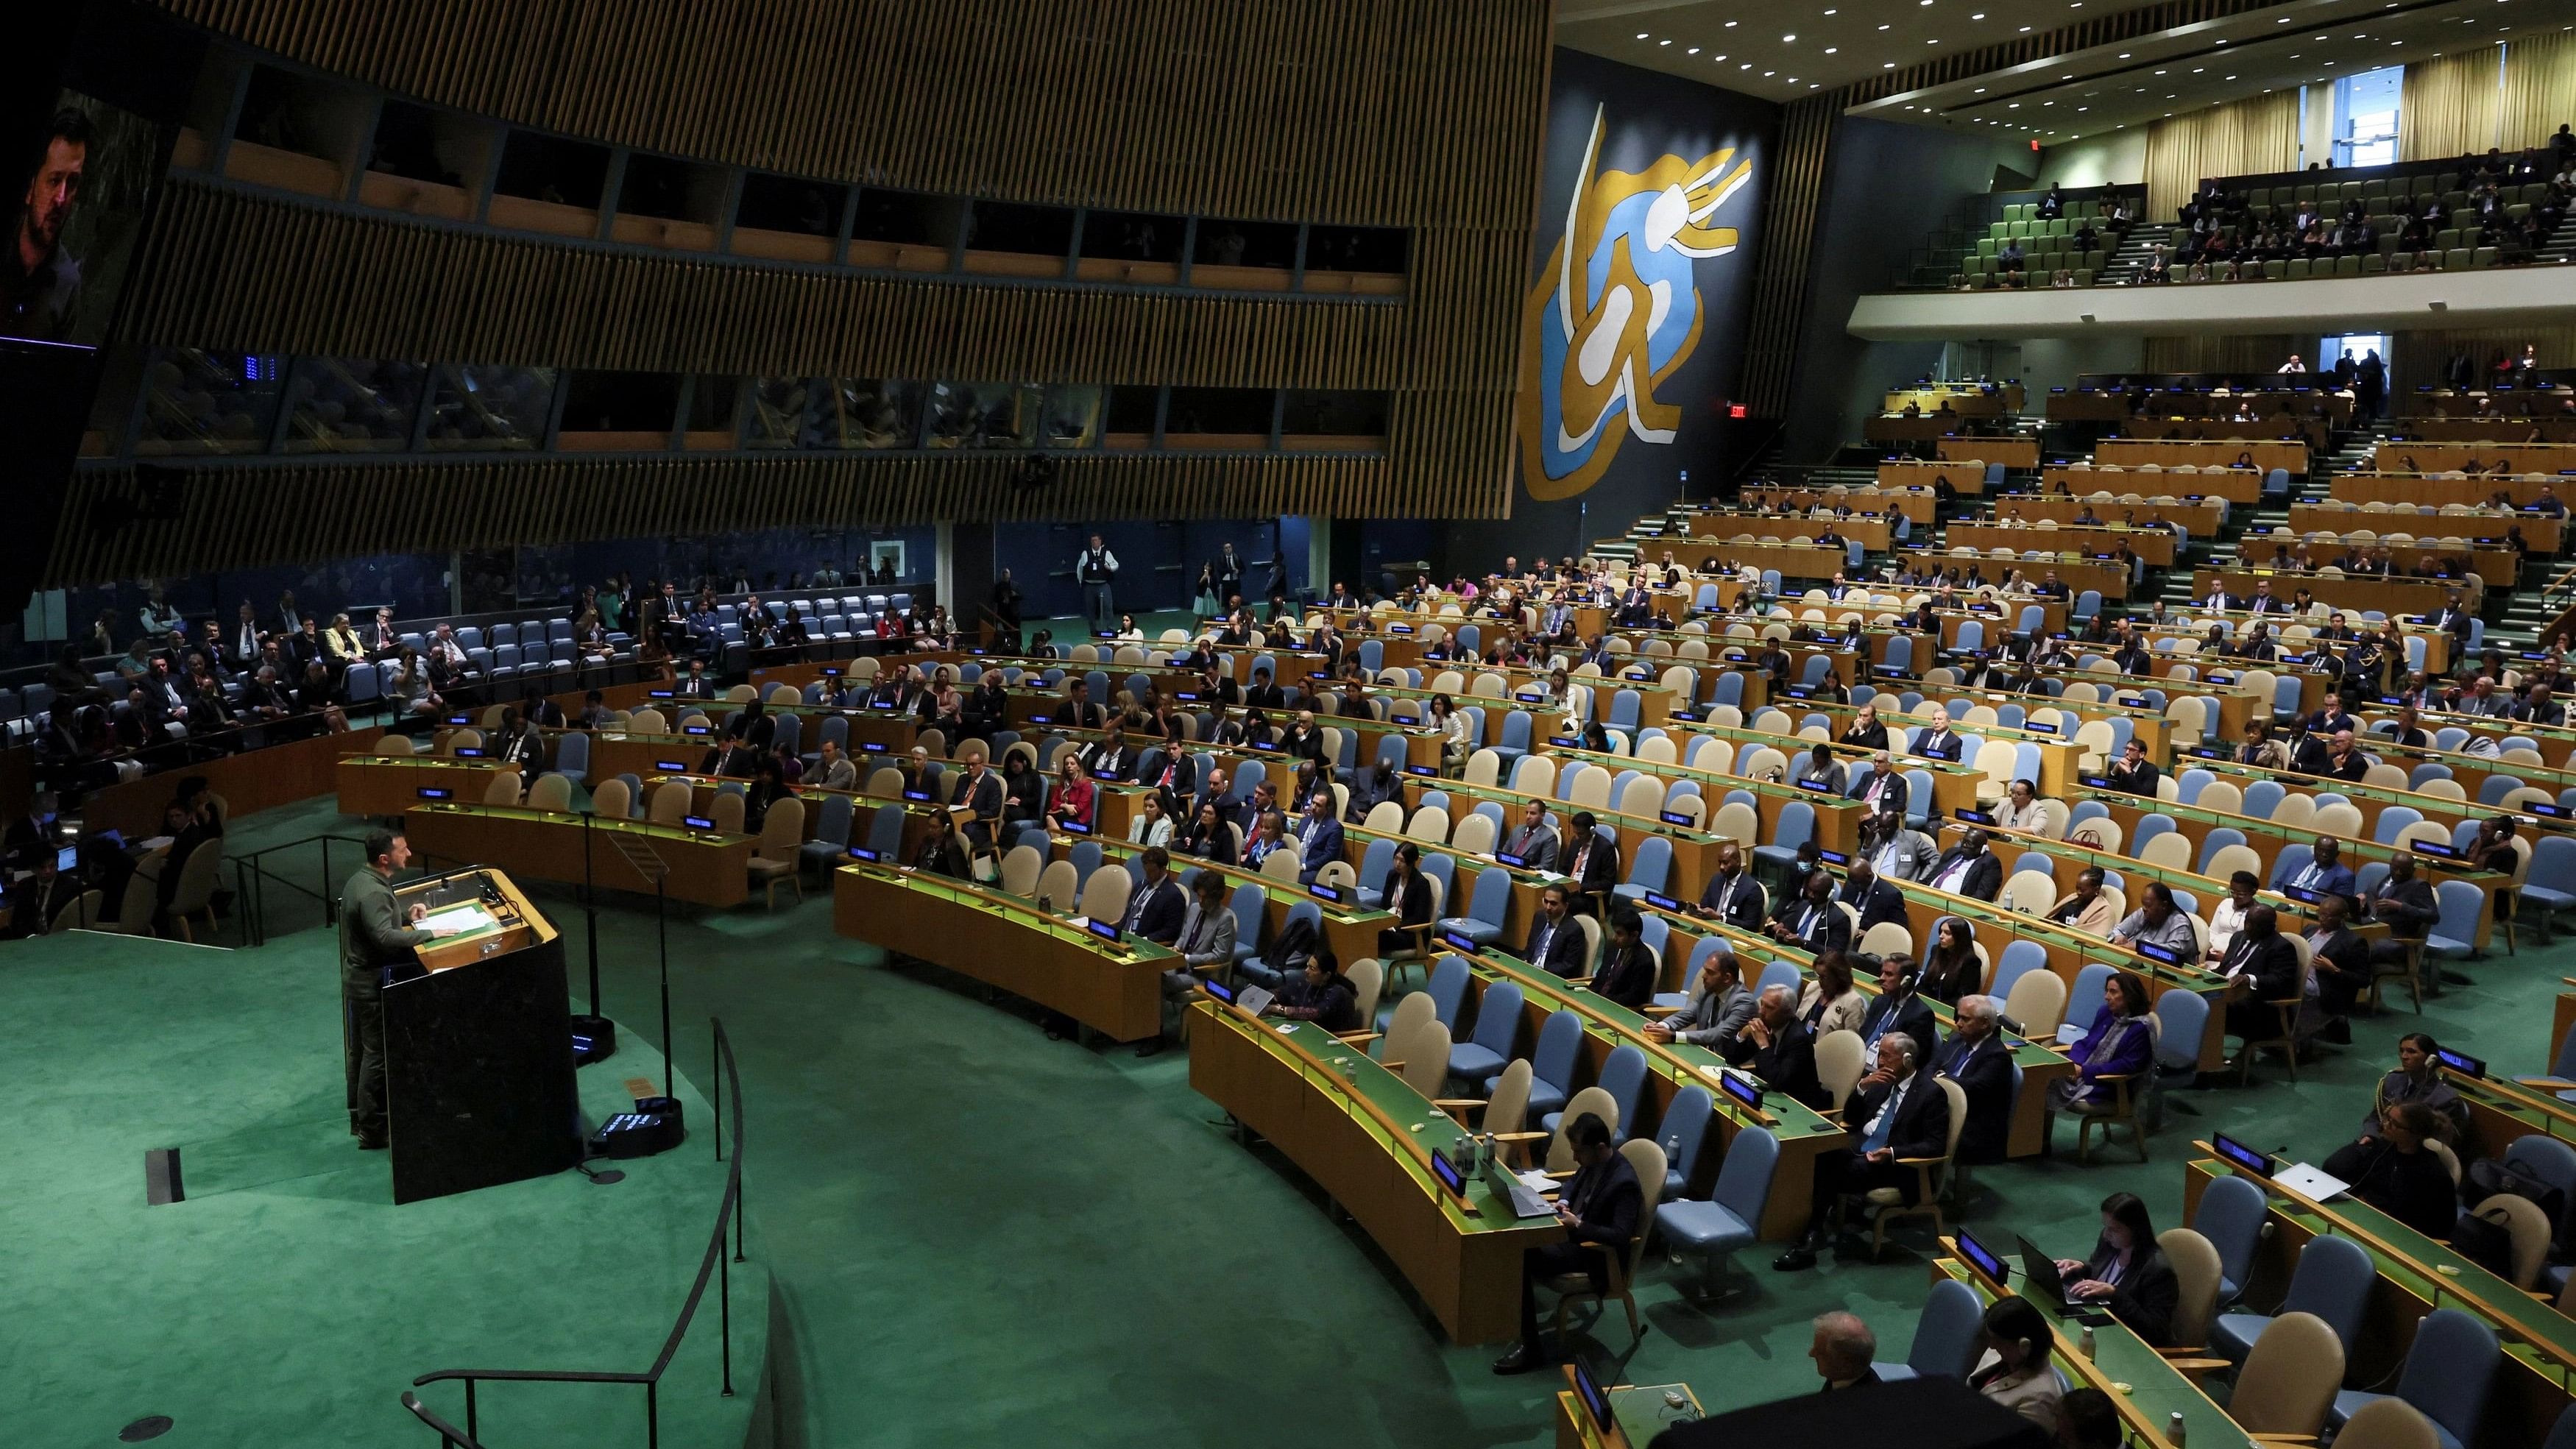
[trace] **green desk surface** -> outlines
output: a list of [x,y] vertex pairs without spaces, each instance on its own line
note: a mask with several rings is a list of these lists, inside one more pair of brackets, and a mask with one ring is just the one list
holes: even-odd
[[[2135,795],[2104,788],[2081,786],[2069,793],[2077,799],[2092,799],[2205,825],[2277,835],[2292,841],[2312,840],[2317,833],[2313,825],[2290,826],[2265,819],[2170,801],[2150,801]],[[2356,861],[2392,860],[2398,852],[2395,847],[2373,840],[2342,839],[2343,854]],[[2505,874],[2464,863],[2423,857],[2448,877],[2476,882],[2481,875],[2493,878],[2490,884],[2504,884]],[[2484,816],[2490,812],[2471,803],[2461,802],[2454,814]],[[2269,891],[2261,893],[2282,901],[2287,899]]]
[[[2169,1416],[2178,1410],[2183,1414],[2187,1441],[2194,1449],[2227,1449],[2251,1444],[2250,1436],[2189,1379],[2128,1328],[2114,1321],[2095,1327],[2095,1348],[2088,1368],[2103,1382],[2104,1392],[2118,1394],[2137,1415],[2153,1426],[2155,1443],[2163,1444]],[[2083,1327],[2036,1296],[2027,1300],[2049,1320],[2058,1338],[2056,1359],[2071,1381],[2082,1382],[2088,1373],[2077,1352]],[[1988,1303],[2000,1296],[1991,1284],[1948,1249],[1935,1262],[1935,1270],[1970,1286]]]
[[[1269,901],[1292,905],[1305,901],[1314,904],[1325,918],[1337,922],[1391,926],[1395,919],[1390,911],[1330,901],[1313,894],[1310,889],[1233,866],[1216,866],[1223,878],[1235,882],[1260,884]],[[1069,846],[1088,840],[1102,846],[1104,862],[1122,864],[1141,855],[1145,848],[1132,842],[1098,837],[1057,834],[1050,837],[1052,844]],[[1170,870],[1184,880],[1196,869],[1210,868],[1209,863],[1173,849],[1170,853]]]
[[1015,924],[1104,953],[1118,953],[1144,959],[1177,959],[1177,952],[1159,943],[1127,935],[1115,944],[1074,923],[1076,916],[1042,912],[1034,903],[1002,891],[911,868],[851,861],[838,868],[897,884],[909,891],[932,898],[963,904],[1011,918]]
[[2265,1190],[2272,1211],[2318,1235],[2342,1235],[2369,1251],[2380,1275],[2430,1305],[2458,1308],[2496,1327],[2508,1353],[2525,1361],[2546,1377],[2563,1382],[2576,1370],[2576,1321],[2558,1312],[2552,1303],[2536,1299],[2442,1244],[2404,1225],[2377,1208],[2348,1195],[2323,1205],[2298,1197],[2215,1158],[2203,1158],[2190,1163],[2191,1170],[2243,1175]]
[[[1345,1111],[1383,1145],[1439,1204],[1451,1226],[1462,1235],[1547,1225],[1548,1219],[1516,1220],[1508,1201],[1497,1202],[1482,1181],[1471,1177],[1466,1185],[1467,1201],[1477,1210],[1469,1213],[1434,1177],[1426,1157],[1465,1133],[1455,1120],[1358,1047],[1344,1043],[1312,1022],[1256,1021],[1207,1001],[1210,1024],[1244,1034],[1296,1069],[1321,1099]],[[1383,1124],[1354,1104],[1363,1099],[1378,1108],[1408,1140],[1394,1141]]]
[[585,812],[544,810],[527,807],[444,802],[415,804],[409,808],[416,812],[468,815],[549,823],[577,829],[587,820],[591,831],[602,836],[621,835],[646,839],[720,844],[757,839],[749,834],[732,834],[648,821],[606,819]]
[[[1684,1383],[1632,1386],[1607,1390],[1613,1418],[1629,1446],[1642,1449],[1673,1424],[1694,1421],[1705,1414],[1691,1387]],[[1668,1393],[1678,1393],[1684,1401],[1681,1406],[1673,1406],[1666,1397]]]
[[[1651,774],[1723,783],[1728,789],[1742,789],[1755,794],[1807,801],[1821,810],[1844,809],[1859,813],[1867,808],[1858,800],[1803,790],[1787,783],[1754,779],[1680,765],[1640,762],[1633,757],[1550,744],[1544,753],[1566,760],[1597,764],[1616,773],[1630,768]],[[1810,742],[1798,740],[1791,736],[1776,736],[1785,754],[1805,748]],[[1685,729],[1698,729],[1696,725],[1681,725]]]

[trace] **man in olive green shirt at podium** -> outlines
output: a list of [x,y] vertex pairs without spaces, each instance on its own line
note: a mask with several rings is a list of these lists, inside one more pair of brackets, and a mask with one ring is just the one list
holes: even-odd
[[427,913],[426,904],[414,902],[404,911],[389,883],[393,872],[406,866],[411,856],[405,836],[379,829],[369,834],[363,847],[368,864],[349,879],[340,901],[343,1001],[352,1014],[359,1054],[355,1097],[351,1109],[352,1128],[363,1150],[380,1150],[388,1146],[382,993],[385,967],[414,963],[416,946],[448,932],[415,926]]

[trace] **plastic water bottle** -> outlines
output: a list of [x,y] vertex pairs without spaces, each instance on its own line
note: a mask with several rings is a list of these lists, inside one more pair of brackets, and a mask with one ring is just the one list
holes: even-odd
[[2090,1323],[2081,1326],[2079,1344],[2081,1355],[2088,1361],[2094,1360],[2096,1344],[2094,1328]]
[[2167,1442],[2178,1449],[2185,1443],[2185,1420],[2182,1411],[2176,1410],[2170,1413],[2167,1425]]

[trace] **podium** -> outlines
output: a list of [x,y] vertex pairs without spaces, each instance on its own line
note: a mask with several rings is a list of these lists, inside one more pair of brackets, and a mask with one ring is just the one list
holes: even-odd
[[399,973],[382,991],[393,1201],[400,1204],[559,1172],[581,1161],[582,1140],[563,943],[555,930],[501,871],[472,868],[396,890],[399,907],[425,904],[432,919],[451,913],[469,929],[419,946],[420,970]]

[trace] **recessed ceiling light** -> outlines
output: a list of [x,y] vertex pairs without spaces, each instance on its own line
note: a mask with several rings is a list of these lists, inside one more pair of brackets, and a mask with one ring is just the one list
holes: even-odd
[[1722,53],[1713,57],[1713,62],[1722,62],[1730,57]]
[[2223,78],[2231,82],[2239,78],[2235,75],[2229,75]]
[[1891,61],[1882,63],[1882,69],[1891,69],[1895,67],[1895,62]]
[[2015,102],[2013,103],[2008,103],[2008,109],[2019,108],[2020,103]]
[[2084,106],[2080,106],[2075,109],[2079,112],[2089,111],[2089,107]]
[[1739,70],[1751,70],[1751,63],[1743,63],[1739,65]]
[[1733,20],[1725,21],[1725,28],[1735,28],[1738,22]]
[[1764,78],[1769,78],[1776,75],[1776,71],[1765,70],[1762,74]]
[[2131,58],[2132,58],[2132,53],[2119,53],[2117,58],[2125,60]]
[[1670,39],[1664,39],[1659,42],[1659,45],[1664,46],[1668,46],[1673,43]]
[[1971,17],[1972,21],[1980,21],[1987,17],[1982,11],[1976,13],[1972,13]]
[[1649,33],[1641,32],[1634,37],[1639,40],[1644,40],[1650,38]]
[[1794,43],[1798,37],[1793,33],[1782,35],[1782,43]]
[[1986,93],[1987,88],[1979,87],[1972,92],[1975,94],[1982,94]]
[[1700,47],[1691,47],[1687,49],[1686,54],[1695,55],[1700,53]]
[[1838,53],[1838,47],[1827,47],[1824,53],[1829,54],[1833,54]]

